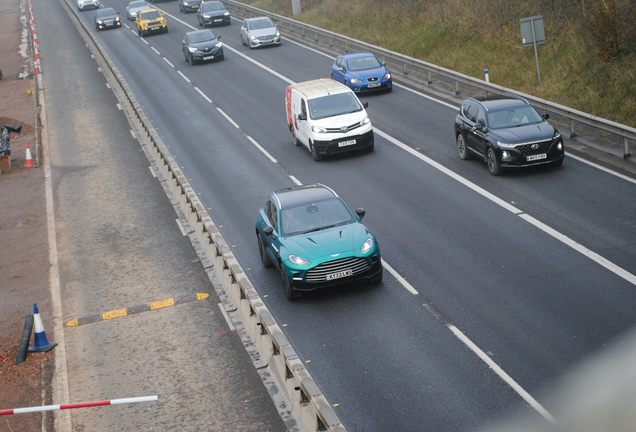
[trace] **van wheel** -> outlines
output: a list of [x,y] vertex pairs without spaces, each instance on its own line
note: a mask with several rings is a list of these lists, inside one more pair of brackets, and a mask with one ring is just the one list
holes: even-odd
[[311,141],[309,142],[311,154],[314,161],[318,161],[322,159],[322,155],[318,154],[314,147],[313,143]]

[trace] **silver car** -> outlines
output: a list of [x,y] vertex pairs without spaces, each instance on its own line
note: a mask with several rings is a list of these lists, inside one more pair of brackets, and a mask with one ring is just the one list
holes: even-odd
[[128,19],[132,21],[135,20],[139,11],[152,8],[152,6],[143,0],[131,1],[126,8],[126,14]]
[[259,46],[274,45],[281,45],[281,35],[277,25],[276,26],[269,17],[258,17],[254,18],[245,19],[241,28],[241,41],[243,45],[248,45],[251,49]]
[[79,11],[83,11],[89,9],[97,9],[101,6],[98,0],[78,0],[77,4],[78,6]]

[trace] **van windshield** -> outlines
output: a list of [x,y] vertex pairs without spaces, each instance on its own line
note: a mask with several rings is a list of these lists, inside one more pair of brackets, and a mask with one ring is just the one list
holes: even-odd
[[363,108],[355,94],[349,92],[325,96],[318,98],[312,99],[308,101],[309,109],[309,114],[312,119],[319,119],[361,111]]

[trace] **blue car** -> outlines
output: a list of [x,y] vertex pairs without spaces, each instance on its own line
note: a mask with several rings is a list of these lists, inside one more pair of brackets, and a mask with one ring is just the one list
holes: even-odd
[[303,293],[322,288],[360,281],[376,283],[381,281],[383,272],[379,247],[376,239],[360,221],[365,213],[360,207],[354,214],[341,198],[331,189],[321,184],[313,184],[291,187],[273,192],[267,203],[259,212],[255,228],[260,256],[264,267],[276,267],[280,272],[287,298],[291,300],[299,298]]
[[337,57],[332,67],[331,78],[351,88],[354,92],[359,93],[374,91],[392,91],[392,80],[390,71],[386,68],[385,64],[379,60],[373,53],[364,52],[362,53],[354,53],[344,54]]

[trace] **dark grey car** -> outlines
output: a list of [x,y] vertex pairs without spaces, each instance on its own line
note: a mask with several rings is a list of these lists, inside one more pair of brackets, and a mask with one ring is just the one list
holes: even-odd
[[202,2],[201,0],[179,0],[179,8],[181,13],[196,12],[199,8]]
[[205,27],[217,25],[230,25],[231,23],[229,10],[226,7],[221,1],[203,1],[197,11],[197,15],[199,26]]
[[224,60],[224,54],[222,44],[220,41],[221,36],[215,36],[210,29],[187,32],[182,42],[182,48],[185,59],[192,65],[197,62],[213,60]]

